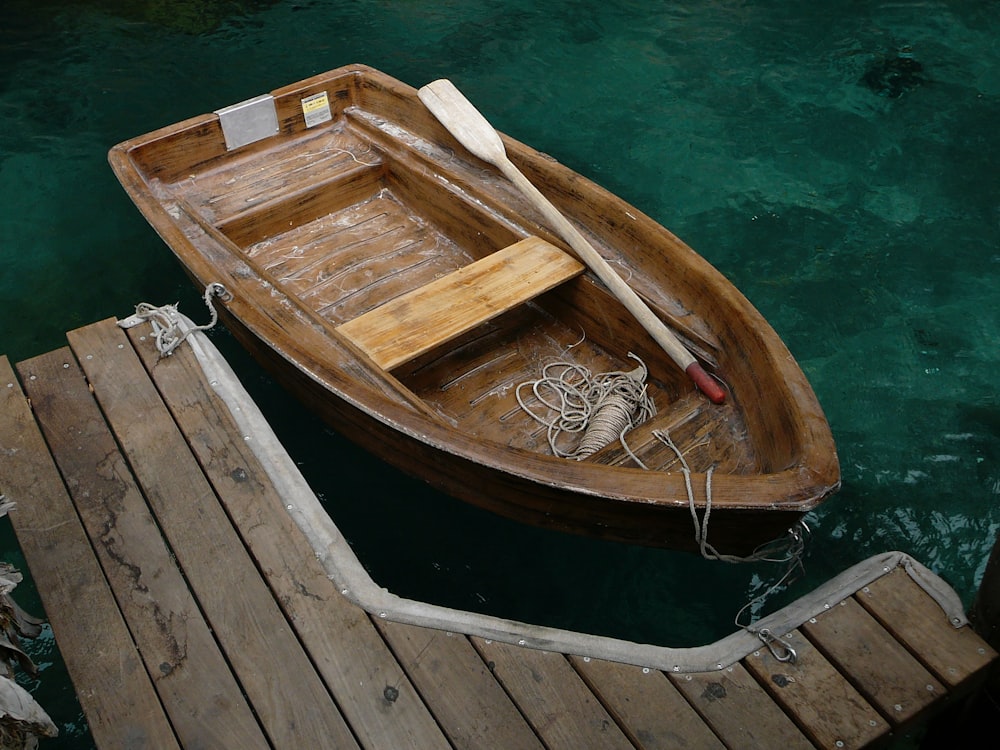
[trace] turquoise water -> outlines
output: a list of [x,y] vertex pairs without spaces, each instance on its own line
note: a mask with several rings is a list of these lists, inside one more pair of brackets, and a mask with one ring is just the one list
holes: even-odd
[[[845,485],[840,494],[811,517],[804,575],[763,605],[769,612],[855,562],[888,549],[908,552],[946,578],[969,604],[1000,523],[1000,412],[997,393],[1000,271],[1000,16],[989,2],[659,3],[579,0],[476,2],[449,1],[223,2],[3,0],[0,31],[0,350],[16,361],[64,345],[63,331],[109,316],[125,316],[137,301],[174,302],[199,320],[203,307],[169,253],[124,195],[106,164],[106,150],[118,141],[352,61],[368,63],[416,86],[447,75],[500,127],[613,190],[678,233],[741,288],[781,334],[813,383],[837,438]],[[491,517],[394,474],[315,421],[268,380],[223,331],[215,335],[375,578],[398,594],[537,622],[671,645],[705,643],[731,632],[736,611],[781,575],[769,566],[727,566],[680,554],[556,536]],[[64,733],[48,747],[88,747],[92,743],[49,634],[30,646],[42,673],[30,686]],[[25,569],[7,522],[0,522],[2,557]],[[42,611],[29,579],[15,593],[22,606]]]

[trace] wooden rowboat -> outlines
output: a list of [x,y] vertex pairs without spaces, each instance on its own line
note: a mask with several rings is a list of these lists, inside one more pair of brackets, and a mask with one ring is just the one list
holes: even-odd
[[[710,544],[723,553],[742,554],[784,532],[840,486],[839,466],[831,433],[811,386],[777,335],[752,305],[714,268],[666,229],[626,203],[543,154],[504,136],[508,158],[578,231],[705,370],[725,386],[723,403],[708,400],[553,228],[536,204],[489,164],[470,154],[423,104],[414,89],[368,67],[350,65],[213,113],[202,115],[117,145],[109,152],[112,168],[132,199],[199,286],[219,282],[228,290],[220,313],[235,335],[283,384],[342,433],[389,462],[466,501],[525,523],[645,545],[695,549],[693,517],[711,513]],[[539,380],[546,364],[561,361],[595,374],[633,370],[641,359],[656,414],[580,460],[554,455],[538,400],[520,384]]]

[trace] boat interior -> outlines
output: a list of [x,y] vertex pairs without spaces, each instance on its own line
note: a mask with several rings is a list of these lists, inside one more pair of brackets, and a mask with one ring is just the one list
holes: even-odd
[[[154,193],[196,221],[337,336],[344,336],[444,419],[471,437],[541,454],[550,454],[546,427],[527,414],[515,396],[518,384],[539,378],[545,364],[560,361],[588,368],[593,373],[632,370],[638,356],[649,370],[647,388],[658,413],[626,434],[627,450],[617,440],[585,459],[590,462],[634,467],[636,457],[650,470],[671,471],[678,468],[678,453],[652,434],[666,430],[692,471],[743,474],[780,470],[796,461],[794,440],[747,440],[748,431],[762,431],[735,397],[720,406],[708,402],[619,303],[548,231],[506,181],[489,167],[426,136],[427,124],[388,120],[366,101],[400,94],[330,86],[331,122],[306,130],[294,110],[303,95],[321,89],[321,82],[275,94],[282,134],[231,152],[221,145],[217,124],[197,118],[158,138],[133,148],[129,156]],[[673,314],[664,300],[647,301],[709,369],[723,370],[723,354],[711,331],[692,315]],[[202,149],[180,148],[193,129],[204,130]],[[598,250],[607,249],[607,240],[579,225]]]

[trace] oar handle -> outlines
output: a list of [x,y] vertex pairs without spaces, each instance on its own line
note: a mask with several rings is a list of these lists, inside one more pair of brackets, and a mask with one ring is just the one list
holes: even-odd
[[523,193],[534,203],[556,230],[571,246],[581,261],[587,265],[625,306],[653,338],[709,399],[715,403],[722,403],[726,395],[714,378],[707,374],[694,357],[557,208],[546,198],[508,158],[501,137],[483,116],[449,80],[440,79],[425,86],[418,91],[419,98],[458,141],[476,156],[496,166]]
[[495,163],[503,174],[531,199],[547,220],[570,245],[581,261],[585,263],[611,291],[680,368],[686,372],[698,388],[714,403],[724,403],[725,393],[718,383],[701,365],[659,318],[654,315],[647,305],[568,220],[527,178],[505,155]]

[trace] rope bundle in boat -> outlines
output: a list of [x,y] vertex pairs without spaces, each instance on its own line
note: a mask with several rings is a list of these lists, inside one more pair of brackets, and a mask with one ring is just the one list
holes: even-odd
[[[553,455],[580,460],[589,456],[615,440],[622,439],[626,431],[654,416],[657,410],[646,388],[647,369],[639,358],[630,354],[640,365],[633,370],[593,374],[588,368],[566,361],[553,362],[544,367],[540,379],[519,384],[516,390],[517,403],[534,419],[547,427],[548,442]],[[562,433],[583,433],[574,449],[567,450],[557,445]],[[528,388],[547,413],[539,414],[525,402],[522,391]]]

